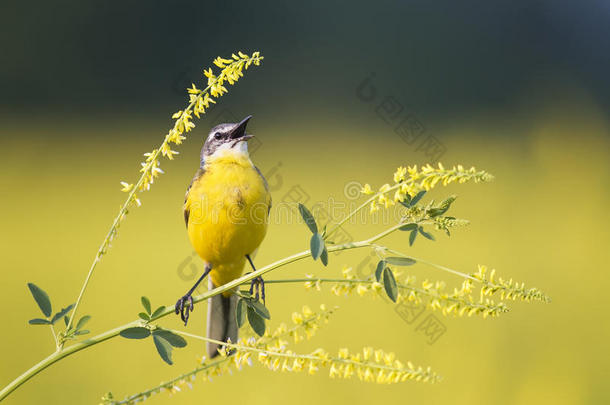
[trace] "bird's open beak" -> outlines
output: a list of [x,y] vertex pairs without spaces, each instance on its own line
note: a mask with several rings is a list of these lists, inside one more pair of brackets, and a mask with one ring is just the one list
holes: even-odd
[[249,115],[242,120],[233,130],[230,135],[230,139],[232,140],[241,141],[245,141],[253,137],[250,135],[246,134],[246,127],[248,122],[252,117],[253,116]]

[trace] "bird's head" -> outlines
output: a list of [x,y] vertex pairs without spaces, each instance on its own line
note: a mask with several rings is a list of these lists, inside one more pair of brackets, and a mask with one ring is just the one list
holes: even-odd
[[250,114],[238,123],[226,123],[220,124],[212,128],[207,138],[201,151],[201,157],[202,161],[208,158],[226,153],[239,153],[248,154],[247,145],[247,140],[254,136],[246,133],[246,127],[248,122],[252,117]]

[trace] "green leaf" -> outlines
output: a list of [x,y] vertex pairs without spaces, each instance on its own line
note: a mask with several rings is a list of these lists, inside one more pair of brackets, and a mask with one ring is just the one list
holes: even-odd
[[409,236],[409,245],[411,246],[413,245],[419,230],[415,229],[413,230],[412,230]]
[[428,210],[427,209],[427,214],[432,218],[440,215],[447,211],[445,210],[447,209],[437,208],[432,208]]
[[31,325],[50,325],[51,323],[51,322],[45,319],[37,318],[35,318],[30,320],[27,322]]
[[432,234],[428,233],[423,230],[423,227],[419,227],[419,233],[426,238],[433,241],[435,240],[435,238]]
[[443,214],[446,213],[451,206],[452,203],[456,200],[456,196],[452,195],[447,198],[443,201],[442,201],[438,207],[432,208],[427,210],[427,214],[431,217],[435,217]]
[[248,306],[247,313],[247,317],[250,325],[256,334],[263,336],[265,332],[265,320],[250,306]]
[[151,313],[151,306],[150,302],[148,298],[144,296],[141,297],[141,302],[144,308],[149,316]]
[[46,317],[50,317],[52,312],[52,308],[50,300],[46,292],[34,284],[32,283],[27,283],[32,295],[43,313]]
[[377,265],[375,273],[375,277],[378,282],[381,280],[383,271],[386,266],[386,262],[384,260],[380,260]]
[[321,256],[320,254],[320,259],[323,265],[326,266],[328,265],[328,253],[326,247],[326,245],[323,250]]
[[301,215],[307,226],[308,226],[312,233],[318,233],[318,228],[315,220],[312,214],[311,213],[303,204],[299,203],[298,205],[299,211]]
[[69,317],[65,316],[64,317],[65,326],[67,327],[69,323]]
[[248,302],[248,306],[255,310],[260,316],[266,319],[271,319],[270,317],[270,313],[267,308],[266,308],[262,302],[253,300],[249,300]]
[[387,257],[385,260],[388,264],[400,266],[407,266],[415,264],[416,262],[414,259],[405,257]]
[[426,191],[420,191],[411,199],[410,206],[411,207],[415,206],[423,197],[426,193]]
[[153,319],[160,315],[165,309],[165,306],[160,306],[153,312],[150,318]]
[[84,335],[90,333],[90,331],[88,330],[78,330],[76,331],[75,331],[74,335]]
[[122,337],[130,339],[143,339],[148,337],[151,333],[149,329],[148,328],[140,327],[132,327],[121,331],[120,334]]
[[401,231],[409,231],[416,230],[417,228],[417,224],[413,223],[408,223],[410,224],[406,224],[398,228]]
[[142,320],[149,321],[150,319],[150,315],[148,315],[148,314],[144,312],[140,312],[138,315]]
[[77,322],[76,329],[77,331],[81,329],[91,318],[92,317],[88,315],[84,315],[86,316],[81,317],[79,321]]
[[411,198],[409,194],[407,193],[402,201],[400,201],[398,202],[407,208],[410,208]]
[[390,268],[384,268],[383,276],[384,288],[389,298],[395,303],[397,299],[398,293],[397,285],[393,273]]
[[440,207],[444,209],[446,211],[450,208],[452,204],[456,199],[457,197],[454,195],[452,195],[448,197],[443,201],[441,202]]
[[167,340],[162,337],[158,335],[153,335],[153,340],[156,348],[160,356],[167,364],[171,365],[173,364],[171,356],[172,354],[172,346]]
[[51,320],[52,325],[53,324],[60,319],[69,313],[70,311],[74,306],[74,304],[72,304],[67,307],[62,309],[62,310],[55,314]]
[[240,298],[237,303],[236,307],[236,311],[235,315],[238,328],[241,328],[245,323],[246,319],[247,305],[245,300],[241,298]]
[[187,346],[187,341],[183,337],[172,332],[167,330],[157,329],[152,332],[153,336],[158,336],[166,340],[172,346],[177,348],[181,348]]
[[313,259],[316,260],[320,257],[325,248],[325,244],[323,239],[321,235],[317,232],[312,235],[310,242],[310,246],[311,254]]

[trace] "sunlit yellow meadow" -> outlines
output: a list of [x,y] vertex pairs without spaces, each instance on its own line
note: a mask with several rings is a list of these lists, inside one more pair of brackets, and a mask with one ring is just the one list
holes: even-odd
[[[330,283],[269,284],[267,306],[271,312],[270,330],[292,322],[294,312],[307,319],[308,308],[333,310],[328,323],[321,322],[312,339],[294,346],[299,353],[310,353],[321,347],[333,353],[352,353],[367,347],[381,348],[380,361],[388,354],[430,367],[444,378],[439,384],[428,385],[411,382],[388,386],[363,384],[355,380],[329,379],[327,372],[314,375],[272,372],[241,355],[242,370],[204,381],[203,376],[170,392],[152,396],[146,403],[197,403],[224,399],[228,391],[244,402],[332,403],[397,400],[421,403],[459,402],[517,404],[542,402],[557,403],[603,403],[608,396],[602,376],[606,361],[604,346],[610,331],[602,315],[608,307],[601,299],[610,279],[605,271],[608,215],[608,124],[586,99],[568,105],[551,103],[533,115],[529,126],[518,140],[490,136],[496,124],[485,119],[456,124],[435,135],[446,143],[445,167],[473,165],[496,176],[492,183],[452,185],[429,192],[438,202],[455,193],[452,213],[471,224],[452,230],[451,237],[434,230],[436,241],[420,238],[409,248],[407,233],[390,235],[385,245],[468,274],[481,274],[481,264],[497,270],[507,283],[510,278],[543,291],[553,299],[552,304],[509,302],[510,311],[492,319],[443,317],[440,311],[407,316],[387,300],[376,298],[368,287],[355,285],[347,298]],[[95,124],[85,121],[67,129],[15,127],[11,140],[6,142],[4,164],[12,170],[3,174],[3,223],[4,293],[1,299],[6,310],[0,377],[6,383],[55,349],[52,337],[47,329],[26,325],[38,312],[25,283],[33,281],[48,292],[56,306],[73,302],[97,248],[124,198],[119,183],[134,175],[134,163],[151,144],[156,145],[164,129],[145,121]],[[198,162],[198,150],[207,130],[203,122],[180,147],[180,158],[164,162],[165,173],[131,210],[109,252],[100,263],[81,306],[93,316],[88,325],[93,335],[133,320],[140,310],[140,295],[148,295],[155,305],[174,303],[176,296],[191,284],[202,265],[190,250],[181,216],[184,190]],[[308,129],[288,129],[290,123],[257,117],[254,128],[263,145],[252,157],[263,173],[271,173],[273,201],[285,201],[297,187],[307,195],[309,206],[330,196],[345,200],[345,184],[354,181],[376,188],[392,181],[397,167],[421,166],[427,161],[382,127],[327,129],[334,137],[324,139],[324,149],[316,146],[325,134],[314,134]],[[15,392],[5,403],[97,403],[108,390],[119,398],[147,389],[195,368],[204,352],[204,343],[193,339],[185,349],[175,351],[173,367],[162,362],[150,343],[115,339],[68,358],[46,370]],[[328,268],[310,258],[281,269],[273,278],[342,278],[354,273],[370,272],[377,260],[367,251],[330,252]],[[269,233],[256,258],[259,267],[308,248],[310,233],[302,223],[270,223]],[[423,280],[446,280],[451,289],[462,287],[462,280],[423,263],[402,268],[401,279],[412,274],[420,284]],[[350,224],[346,229],[357,240],[381,231],[382,226]],[[204,303],[197,305],[187,331],[204,335]],[[421,324],[432,315],[441,323],[444,332],[432,342]],[[164,326],[180,329],[179,319],[164,318]],[[79,138],[77,128],[90,128],[90,138]],[[119,132],[120,141],[108,142],[104,134]],[[385,209],[386,201],[377,201],[372,210]]]

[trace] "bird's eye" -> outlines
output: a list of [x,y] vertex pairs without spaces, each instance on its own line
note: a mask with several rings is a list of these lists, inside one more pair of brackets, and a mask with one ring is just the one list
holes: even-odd
[[223,136],[222,135],[220,132],[216,132],[214,135],[214,138],[218,140],[219,139]]

